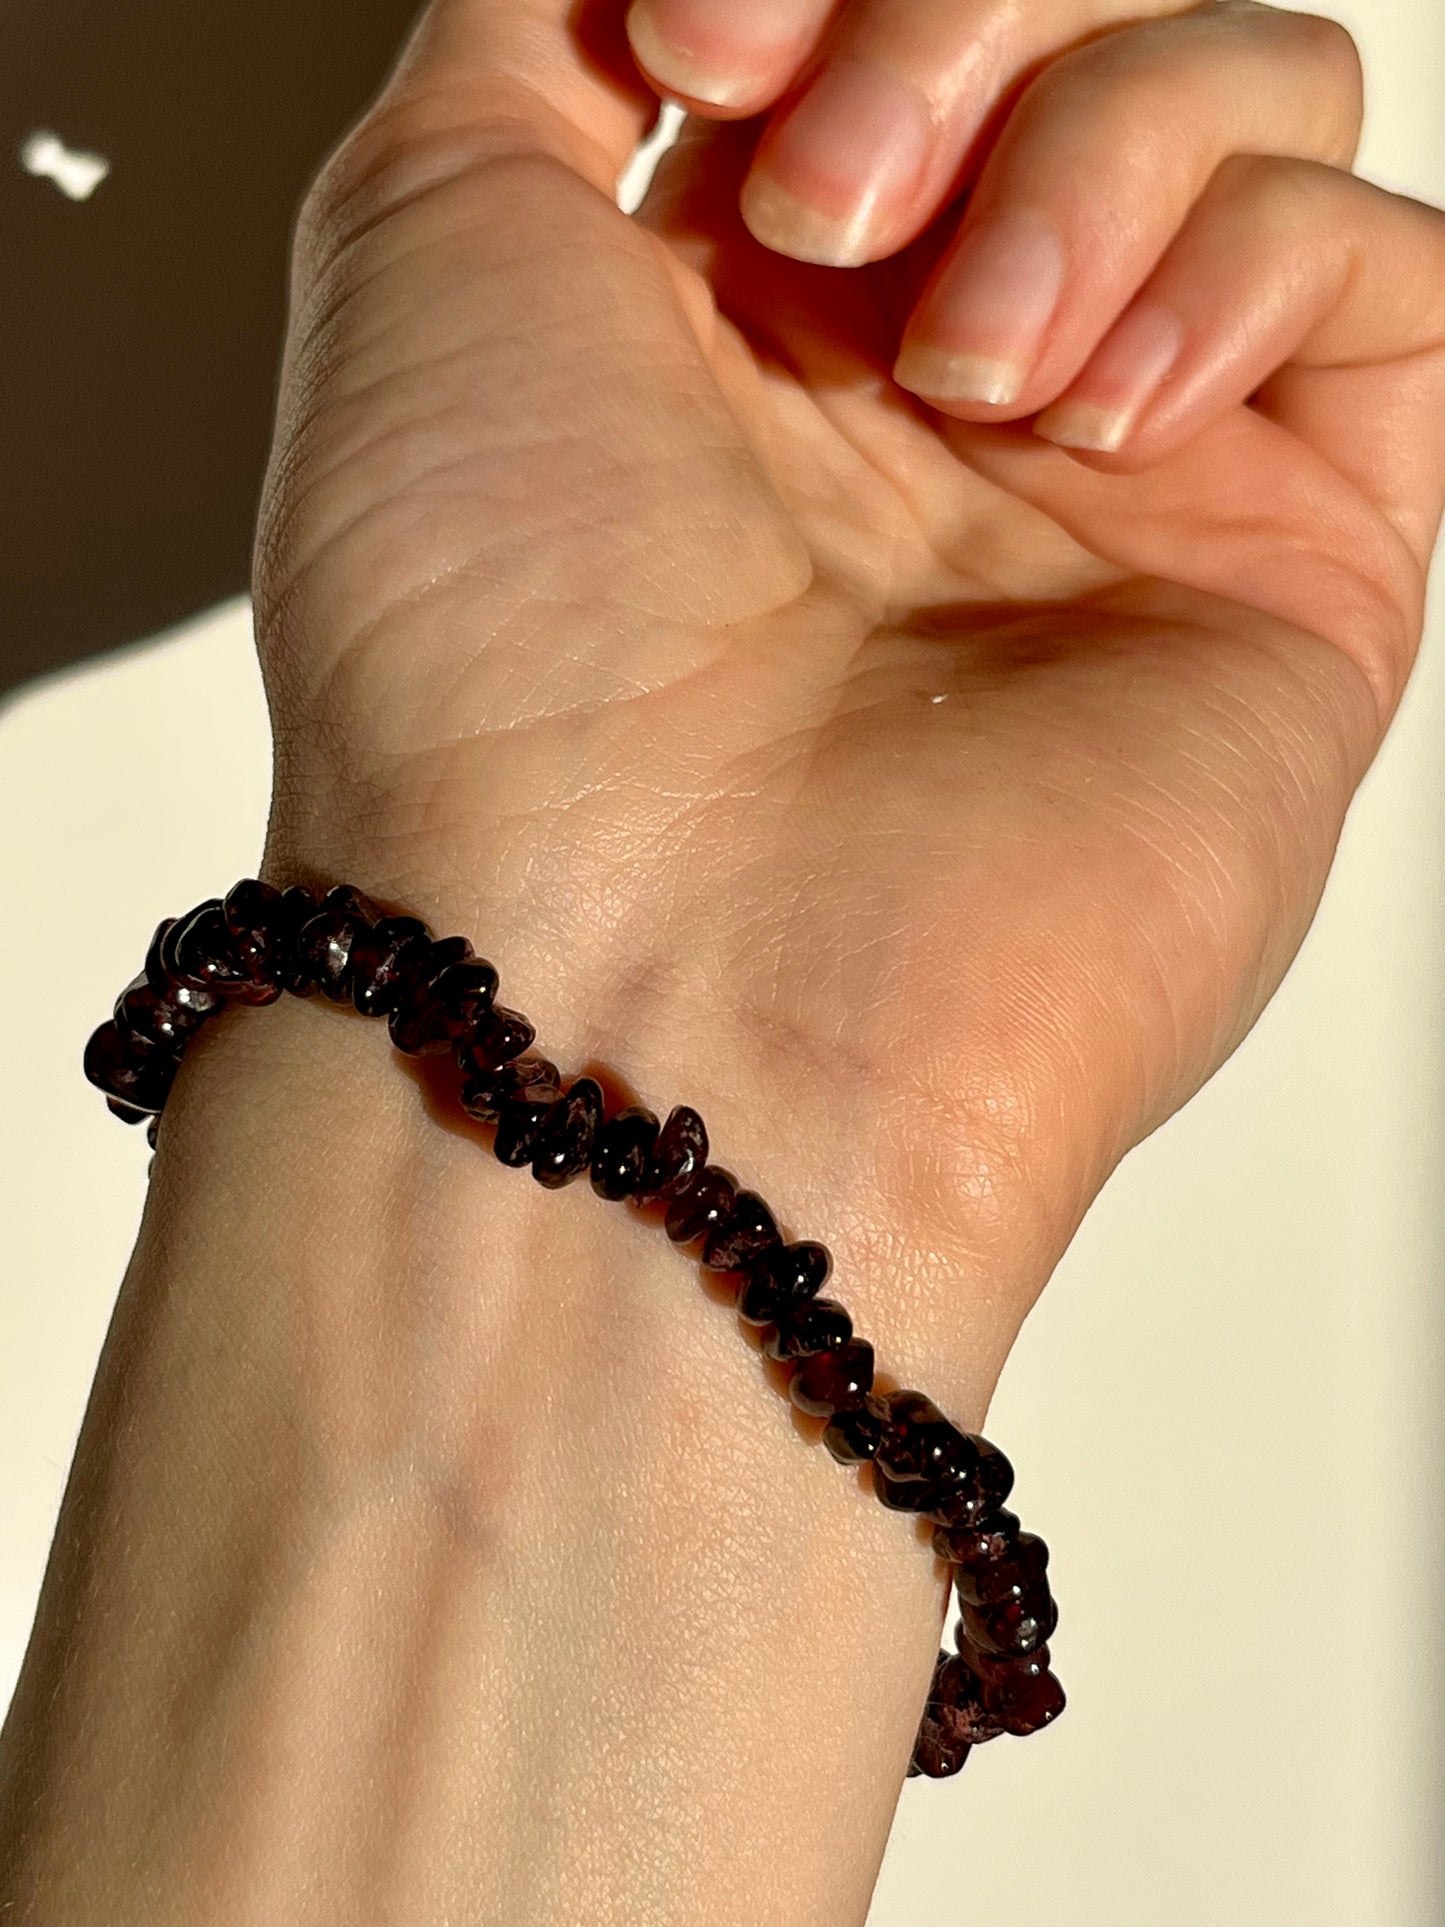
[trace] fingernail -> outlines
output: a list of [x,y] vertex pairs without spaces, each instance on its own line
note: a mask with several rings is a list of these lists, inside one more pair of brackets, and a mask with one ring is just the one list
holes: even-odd
[[750,232],[768,247],[799,260],[837,267],[857,266],[873,258],[902,213],[927,161],[932,132],[923,101],[908,88],[872,63],[842,62],[828,66],[777,128],[771,131],[741,192],[741,212]]
[[1035,433],[1062,446],[1100,452],[1118,452],[1178,357],[1184,338],[1183,326],[1174,311],[1156,303],[1140,302],[1117,322],[1069,393],[1040,413],[1034,424]]
[[[751,0],[747,9],[730,16],[711,6],[698,9],[694,26],[692,6],[674,1],[666,8],[667,32],[660,31],[645,0],[639,0],[628,12],[626,24],[630,44],[640,65],[667,90],[683,98],[725,108],[746,106],[765,92],[772,63],[797,40],[796,9],[785,1]],[[746,45],[719,39],[719,18],[731,28],[741,23],[746,29]]]
[[984,220],[964,237],[927,295],[894,367],[894,379],[902,386],[930,399],[970,401],[1006,405],[1017,399],[1031,371],[1063,289],[1066,263],[1062,240],[1050,221],[1026,209]]

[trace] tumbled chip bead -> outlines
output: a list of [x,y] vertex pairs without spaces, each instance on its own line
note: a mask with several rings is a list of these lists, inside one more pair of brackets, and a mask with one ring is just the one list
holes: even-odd
[[932,1541],[935,1552],[952,1564],[971,1568],[985,1565],[1005,1557],[1019,1536],[1021,1522],[1014,1513],[1001,1509],[981,1519],[974,1525],[952,1526],[940,1524],[934,1526]]
[[817,1416],[830,1417],[837,1412],[861,1406],[871,1389],[874,1365],[873,1347],[865,1341],[854,1339],[842,1347],[817,1354],[800,1362],[790,1379],[789,1394],[792,1402],[802,1410]]
[[388,916],[360,934],[353,948],[351,959],[352,1000],[361,1015],[388,1015],[398,1002],[411,969],[430,953],[432,935],[423,921],[409,916]]
[[351,995],[353,950],[369,926],[359,914],[351,909],[324,907],[303,925],[296,937],[295,951],[299,966],[305,969],[311,982],[331,1001],[339,1003],[349,1001]]
[[974,1474],[980,1458],[974,1440],[946,1419],[931,1401],[914,1392],[893,1394],[888,1401],[890,1427],[878,1456],[878,1464],[894,1479],[924,1480],[937,1491],[942,1481],[953,1487]]
[[960,1566],[955,1576],[955,1584],[960,1600],[980,1605],[992,1605],[1025,1596],[1043,1580],[1048,1562],[1048,1548],[1043,1540],[1030,1533],[1022,1533],[1001,1557],[991,1561],[971,1563],[967,1568]]
[[[408,1055],[439,1054],[450,1051],[470,1026],[470,1014],[459,1024],[450,1006],[435,993],[447,973],[460,964],[475,961],[469,940],[455,936],[432,941],[429,951],[419,955],[407,971],[394,1008],[387,1021],[393,1046]],[[486,964],[492,976],[492,990],[495,991],[495,972]],[[490,1009],[490,994],[485,1007]]]
[[596,1136],[603,1116],[603,1094],[595,1080],[583,1077],[576,1080],[553,1107],[540,1138],[532,1166],[534,1178],[546,1188],[560,1188],[573,1180],[589,1167]]
[[643,1185],[637,1195],[645,1200],[674,1198],[685,1190],[702,1171],[708,1160],[708,1135],[703,1120],[696,1110],[685,1104],[673,1108],[661,1126]]
[[949,1777],[961,1770],[971,1751],[970,1743],[953,1739],[944,1733],[936,1721],[925,1716],[915,1740],[910,1771],[933,1778]]
[[872,1461],[887,1424],[887,1415],[880,1401],[870,1396],[859,1406],[838,1412],[830,1418],[822,1433],[823,1442],[838,1463],[852,1465]]
[[977,1454],[977,1463],[957,1479],[944,1478],[936,1481],[936,1498],[928,1508],[929,1516],[941,1523],[963,1527],[975,1524],[997,1510],[1011,1493],[1014,1478],[1012,1466],[1002,1452],[988,1440],[977,1435],[969,1435]]
[[181,916],[162,924],[156,933],[153,946],[155,958],[154,975],[150,955],[147,960],[147,977],[161,990],[180,979],[182,973],[175,955],[176,943],[188,924],[203,911],[220,909],[221,899],[212,898],[206,900]]
[[307,995],[315,986],[311,971],[298,954],[297,941],[301,928],[319,911],[320,894],[308,886],[294,885],[283,891],[276,924],[278,945],[276,963],[276,979],[284,992],[299,996]]
[[674,1197],[669,1205],[665,1221],[666,1234],[675,1243],[686,1243],[710,1232],[725,1220],[731,1211],[737,1194],[737,1184],[731,1173],[716,1165],[708,1164],[701,1169],[681,1194]]
[[964,1601],[961,1621],[970,1643],[985,1652],[1023,1656],[1046,1644],[1057,1624],[1057,1606],[1045,1589],[1040,1589],[998,1605],[977,1607]]
[[804,1299],[778,1307],[771,1318],[764,1320],[750,1316],[747,1304],[748,1294],[758,1285],[767,1286],[764,1280],[751,1275],[738,1300],[738,1313],[751,1323],[772,1323],[774,1328],[762,1342],[764,1354],[780,1362],[812,1356],[823,1351],[837,1349],[851,1341],[854,1333],[851,1318],[845,1307],[836,1301],[821,1297]]
[[163,941],[162,954],[179,980],[200,989],[221,993],[230,1002],[259,1005],[273,1002],[281,995],[280,986],[268,976],[272,952],[260,950],[249,938],[238,939],[230,929],[222,905],[216,904],[197,911]]
[[526,1089],[502,1101],[497,1112],[494,1154],[502,1164],[515,1168],[531,1164],[540,1146],[544,1129],[561,1101],[559,1093],[542,1086]]
[[750,1265],[749,1269],[765,1279],[780,1302],[800,1301],[814,1296],[828,1279],[832,1266],[831,1256],[826,1247],[814,1241],[775,1244]]
[[497,1005],[485,1014],[456,1049],[456,1060],[463,1073],[472,1076],[483,1076],[500,1069],[526,1052],[536,1037],[534,1027],[522,1014]]
[[143,1113],[159,1112],[164,1106],[178,1061],[173,1052],[147,1049],[125,1035],[113,1021],[101,1025],[88,1040],[83,1059],[85,1077],[93,1084],[131,1109]]
[[732,1209],[724,1220],[710,1231],[700,1257],[704,1267],[716,1271],[733,1271],[754,1262],[782,1241],[771,1209],[757,1193],[747,1189],[736,1192]]
[[[144,1049],[158,1049],[180,1054],[206,1014],[178,997],[158,994],[143,975],[131,983],[117,1000],[113,1013],[114,1021],[122,1033]],[[217,993],[191,992],[191,998],[204,1000],[210,1008],[220,1007],[225,1001]]]
[[984,1683],[965,1654],[940,1655],[925,1716],[934,1719],[952,1739],[967,1741],[970,1745],[983,1744],[997,1737],[1006,1729],[987,1702]]
[[227,895],[222,907],[223,916],[232,940],[233,952],[242,970],[252,981],[279,981],[280,929],[282,894],[275,886],[253,878],[239,881]]
[[591,1169],[591,1185],[598,1195],[613,1202],[637,1195],[645,1179],[660,1127],[656,1114],[643,1106],[628,1106],[618,1112],[601,1127],[594,1146]]
[[984,1697],[987,1710],[1007,1733],[1023,1738],[1051,1723],[1064,1710],[1066,1698],[1062,1685],[1049,1669],[1046,1648],[984,1677]]
[[525,1098],[531,1102],[540,1103],[561,1095],[562,1081],[556,1066],[536,1053],[526,1053],[498,1070],[469,1078],[463,1086],[460,1096],[461,1105],[468,1115],[480,1121],[496,1122],[505,1103],[516,1098]]
[[887,1448],[888,1432],[885,1427],[884,1438],[875,1457],[874,1470],[874,1492],[880,1503],[889,1509],[913,1513],[926,1513],[930,1508],[934,1495],[933,1489],[928,1482],[912,1477],[896,1479],[883,1470],[881,1462],[883,1453]]

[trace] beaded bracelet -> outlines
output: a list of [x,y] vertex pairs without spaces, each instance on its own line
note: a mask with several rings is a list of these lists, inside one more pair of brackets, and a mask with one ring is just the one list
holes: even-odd
[[179,1060],[196,1029],[228,1004],[261,1005],[314,991],[388,1021],[392,1043],[407,1055],[452,1053],[464,1079],[459,1100],[468,1117],[492,1127],[495,1157],[558,1189],[588,1171],[599,1196],[662,1206],[667,1236],[677,1244],[698,1244],[704,1268],[737,1276],[739,1317],[761,1331],[765,1355],[792,1368],[788,1394],[796,1407],[825,1421],[822,1440],[843,1465],[871,1462],[874,1491],[885,1506],[931,1520],[933,1549],[946,1561],[962,1607],[955,1654],[940,1651],[908,1772],[942,1778],[960,1770],[973,1746],[1005,1733],[1026,1735],[1052,1722],[1066,1703],[1046,1646],[1058,1619],[1046,1578],[1047,1547],[1002,1506],[1013,1485],[1012,1467],[996,1446],[955,1426],[919,1391],[874,1394],[874,1354],[839,1301],[819,1294],[831,1271],[831,1255],[820,1243],[784,1241],[769,1205],[709,1159],[708,1133],[696,1110],[679,1105],[663,1121],[635,1104],[605,1116],[603,1091],[590,1076],[567,1080],[531,1047],[536,1033],[525,1017],[497,1003],[498,972],[461,937],[438,938],[416,917],[382,914],[349,885],[321,891],[248,880],[156,930],[144,967],[85,1048],[85,1072],[122,1120],[148,1123],[151,1146]]

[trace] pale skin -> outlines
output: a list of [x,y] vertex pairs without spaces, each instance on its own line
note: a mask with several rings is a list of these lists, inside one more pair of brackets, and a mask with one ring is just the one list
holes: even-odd
[[[279,769],[266,874],[349,881],[479,942],[564,1069],[602,1063],[656,1107],[696,1102],[721,1160],[836,1254],[836,1286],[889,1369],[977,1427],[1017,1329],[1103,1180],[1241,1041],[1290,962],[1317,904],[1344,814],[1409,676],[1445,479],[1445,217],[1351,177],[1362,100],[1357,56],[1336,26],[1259,7],[957,0],[641,0],[631,13],[546,0],[438,0],[383,97],[325,171],[303,211],[277,445],[262,515],[255,594]],[[795,1423],[726,1309],[641,1217],[497,1168],[395,1068],[377,1031],[326,1007],[290,1004],[225,1019],[177,1080],[142,1233],[95,1389],[0,1767],[0,1900],[31,1927],[227,1922],[826,1927],[863,1921],[942,1627],[944,1569]],[[663,92],[694,110],[639,219],[617,212],[611,190]]]

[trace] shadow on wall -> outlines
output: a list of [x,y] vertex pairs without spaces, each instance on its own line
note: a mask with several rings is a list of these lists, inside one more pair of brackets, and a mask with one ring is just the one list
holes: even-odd
[[247,587],[253,518],[268,441],[284,315],[288,234],[301,193],[321,158],[379,85],[417,4],[405,0],[10,0],[0,76],[0,216],[4,366],[0,403],[0,698],[22,681],[159,630]]

